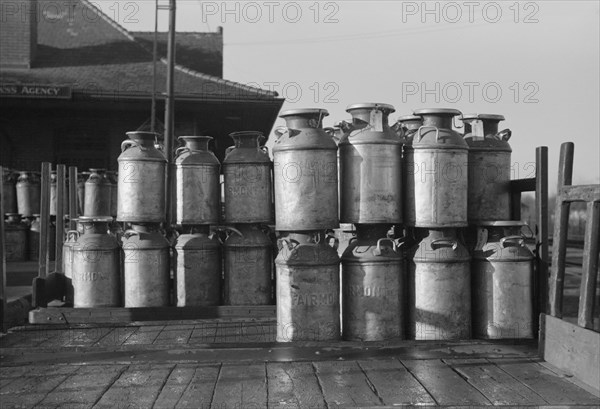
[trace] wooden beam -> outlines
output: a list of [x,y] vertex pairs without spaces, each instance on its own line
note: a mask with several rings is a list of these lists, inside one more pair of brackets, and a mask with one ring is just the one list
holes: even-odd
[[600,202],[587,202],[587,215],[583,255],[581,286],[580,292],[578,318],[578,325],[585,328],[593,329],[594,313],[594,307],[596,295],[596,286],[598,271],[598,261],[600,228]]
[[518,179],[510,181],[510,190],[513,191],[524,192],[531,191],[535,191],[536,189],[537,178],[529,178],[525,179]]
[[[2,198],[0,201],[0,268],[1,272],[0,293],[0,312],[1,326],[0,331],[5,332],[7,323],[7,289],[6,291],[7,277],[6,259],[5,244],[4,219],[5,212]],[[4,175],[6,170],[2,167],[0,167],[0,192],[4,192]]]
[[65,179],[66,169],[65,165],[60,164],[57,165],[56,196],[56,218],[55,241],[55,272],[62,273],[62,252],[64,236],[64,219],[66,204],[64,200],[65,194]]
[[77,167],[72,166],[68,168],[69,176],[69,190],[68,188],[69,196],[69,230],[76,230],[77,226],[76,219],[78,215],[78,207],[77,198],[78,200],[77,191]]
[[[535,286],[537,293],[537,312],[533,315],[537,319],[540,313],[547,313],[548,307],[548,288],[549,254],[548,209],[548,148],[544,146],[536,148],[536,193],[535,197],[536,219],[536,273],[535,278],[537,282]],[[534,327],[538,328],[538,324]]]
[[568,228],[568,222],[570,206],[569,202],[563,202],[562,197],[560,193],[563,187],[571,185],[572,181],[573,155],[574,146],[572,142],[561,144],[559,167],[559,172],[555,210],[555,214],[551,271],[549,286],[549,312],[551,316],[562,318],[562,309],[564,278],[566,255],[566,244]]
[[49,272],[49,229],[50,217],[49,213],[50,199],[50,180],[51,164],[48,162],[43,162],[41,166],[41,187],[40,220],[39,260],[38,276],[42,278],[46,277]]
[[515,190],[511,190],[511,219],[514,220],[521,220],[521,191]]
[[559,195],[561,196],[563,201],[568,202],[576,202],[580,201],[589,202],[596,202],[600,201],[600,185],[588,185],[566,186],[562,187],[559,191]]
[[542,313],[540,325],[540,351],[543,359],[549,363],[571,374],[580,381],[598,391],[600,383],[600,333],[582,327]]

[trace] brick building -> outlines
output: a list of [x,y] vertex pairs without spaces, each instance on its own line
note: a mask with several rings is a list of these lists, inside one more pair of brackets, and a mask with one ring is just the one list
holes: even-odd
[[[38,170],[41,160],[87,168],[93,167],[116,168],[116,161],[125,132],[138,129],[149,130],[150,125],[153,69],[152,41],[153,33],[128,32],[87,0],[0,0],[1,11],[0,42],[0,161],[3,166],[21,170]],[[233,143],[227,134],[239,130],[259,130],[268,135],[283,102],[275,93],[222,79],[223,31],[209,33],[177,33],[175,84],[175,135],[200,134],[213,136],[215,153],[222,159],[225,148]],[[156,83],[158,96],[157,107],[158,130],[162,131],[166,74],[166,33],[160,33]]]

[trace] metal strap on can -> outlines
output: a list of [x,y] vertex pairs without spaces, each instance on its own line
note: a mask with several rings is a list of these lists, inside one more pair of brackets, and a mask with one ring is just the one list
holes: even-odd
[[429,125],[423,125],[418,128],[417,135],[417,142],[418,142],[423,138],[422,129],[427,128],[431,129],[435,129],[436,133],[436,142],[439,141],[439,128],[435,127],[437,126]]

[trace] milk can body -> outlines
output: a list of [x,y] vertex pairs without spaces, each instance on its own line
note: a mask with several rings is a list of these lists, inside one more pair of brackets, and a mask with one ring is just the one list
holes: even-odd
[[216,306],[221,304],[221,272],[222,268],[221,245],[217,239],[209,235],[208,225],[191,229],[177,238],[174,254],[175,258],[176,280],[176,298],[178,307],[191,306]]
[[276,226],[279,231],[312,230],[335,228],[339,225],[338,214],[337,145],[322,127],[322,118],[329,114],[324,109],[297,109],[283,112],[280,116],[286,120],[286,127],[275,132],[278,136],[273,149],[274,159],[275,208]]
[[465,135],[465,140],[469,146],[468,161],[469,172],[468,181],[468,217],[469,223],[477,223],[481,221],[491,221],[510,220],[510,208],[511,148],[508,142],[512,133],[508,129],[498,132],[498,123],[504,119],[503,115],[483,114],[469,114],[462,117],[463,121],[470,125],[470,132]]
[[[49,213],[52,217],[57,215],[57,203],[58,205],[57,196],[58,189],[57,178],[57,172],[52,170],[50,177],[50,202]],[[63,197],[64,215],[68,214],[69,199],[68,188],[68,181],[66,178],[63,191]]]
[[475,338],[491,339],[512,338],[534,338],[533,319],[533,255],[527,247],[521,234],[522,221],[499,221],[497,222],[484,222],[477,226],[479,240],[473,252],[472,268],[473,316],[473,329]]
[[389,115],[395,111],[392,105],[364,103],[349,106],[346,111],[353,115],[352,124],[341,123],[345,132],[338,146],[340,161],[340,222],[368,224],[377,223],[402,223],[402,141],[390,127],[388,121]]
[[3,181],[2,200],[5,214],[12,213],[18,213],[15,182],[15,174],[11,171],[7,169],[3,169],[3,173],[1,176],[3,177]]
[[16,185],[16,192],[18,212],[20,214],[24,217],[32,217],[36,214],[40,214],[40,205],[41,185],[38,176],[32,172],[20,172]]
[[220,205],[219,162],[215,155],[208,148],[208,144],[212,137],[204,136],[181,136],[181,140],[185,141],[185,147],[179,148],[175,159],[176,199],[176,223],[181,224],[197,225],[204,224],[218,224],[220,219]]
[[27,258],[27,236],[28,226],[22,222],[19,214],[13,213],[6,213],[6,220],[4,234],[5,232],[5,243],[6,261],[12,262],[15,261],[25,261]]
[[409,308],[409,335],[411,339],[424,340],[469,339],[471,335],[471,288],[470,257],[466,248],[459,240],[455,229],[420,229],[418,234],[423,236],[418,245],[411,249],[411,260],[409,264]]
[[[77,190],[78,212],[79,215],[83,215],[85,206],[85,181],[89,178],[90,172],[80,172],[77,176]],[[117,194],[116,189],[113,193]]]
[[325,243],[324,234],[316,232],[305,232],[301,233],[283,232],[279,242],[279,253],[276,259],[277,342],[340,340],[339,269],[339,257],[334,249]]
[[110,215],[115,219],[117,215],[118,203],[118,177],[117,172],[112,171],[108,171],[106,174],[107,178],[111,185],[111,189],[110,198],[111,196],[110,205]]
[[78,220],[83,226],[84,233],[77,239],[77,246],[72,246],[73,260],[72,269],[70,273],[73,290],[74,308],[113,307],[121,306],[120,285],[120,248],[115,238],[108,234],[108,222],[113,219],[109,217],[100,218],[82,217]]
[[261,132],[249,131],[230,133],[235,142],[235,146],[228,148],[222,165],[224,177],[225,199],[224,205],[225,209],[225,222],[230,223],[260,223],[269,224],[273,223],[273,205],[272,164],[266,147],[260,145],[260,139],[264,137]]
[[125,307],[160,307],[169,305],[169,284],[170,276],[169,243],[158,230],[158,226],[146,225],[134,225],[131,230],[127,230],[123,235],[124,295]]
[[452,130],[452,120],[455,115],[459,115],[460,111],[452,109],[421,109],[413,113],[423,117],[423,124],[414,135],[411,148],[406,150],[407,167],[413,171],[408,170],[407,181],[406,198],[407,216],[405,221],[408,226],[431,228],[444,227],[463,227],[467,225],[468,147],[461,135]]
[[363,341],[379,341],[394,338],[405,338],[405,291],[406,275],[405,260],[398,248],[396,242],[386,236],[388,225],[357,225],[357,237],[353,239],[341,258],[342,270],[342,320],[343,336],[344,340]]
[[77,241],[80,235],[80,232],[76,230],[69,230],[66,234],[66,239],[63,245],[63,271],[64,275],[68,278],[72,278],[72,274],[74,262],[74,255],[73,248],[77,246]]
[[238,224],[235,229],[230,228],[230,233],[224,244],[224,305],[267,305],[272,303],[272,285],[271,278],[273,258],[272,251],[272,243],[257,224]]
[[136,132],[127,132],[130,139],[126,140],[122,143],[122,152],[118,159],[119,164],[118,177],[118,199],[117,220],[126,222],[155,223],[163,222],[165,218],[165,180],[166,160],[162,152],[156,149],[154,143],[156,134],[149,132]]

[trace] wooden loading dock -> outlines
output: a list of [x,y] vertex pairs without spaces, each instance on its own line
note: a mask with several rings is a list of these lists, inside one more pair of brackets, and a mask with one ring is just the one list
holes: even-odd
[[[216,307],[208,309],[165,308],[155,309],[89,309],[41,308],[31,311],[30,320],[37,325],[14,328],[0,340],[0,399],[3,407],[119,407],[130,401],[139,407],[289,408],[390,407],[419,405],[438,406],[477,406],[600,407],[599,365],[600,335],[594,325],[592,312],[597,290],[597,262],[598,244],[600,186],[571,187],[573,145],[565,143],[561,150],[557,214],[552,253],[552,271],[548,276],[549,257],[547,223],[547,149],[537,148],[537,178],[513,182],[513,196],[518,197],[522,191],[536,190],[537,219],[536,240],[536,304],[541,315],[540,340],[464,341],[400,341],[361,343],[355,342],[278,344],[274,342],[276,330],[274,307]],[[566,266],[566,223],[569,203],[576,200],[588,201],[588,223],[586,231],[578,319],[563,319],[563,293],[575,268]],[[514,209],[513,218],[518,218],[518,209]]]

